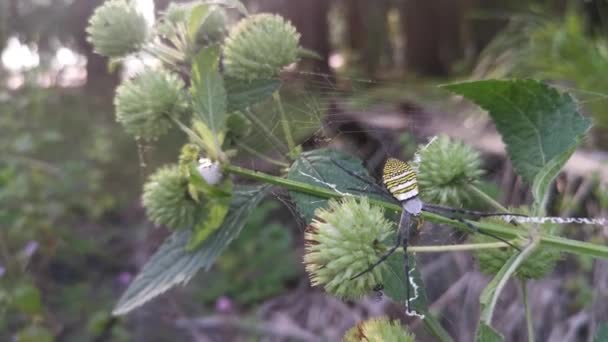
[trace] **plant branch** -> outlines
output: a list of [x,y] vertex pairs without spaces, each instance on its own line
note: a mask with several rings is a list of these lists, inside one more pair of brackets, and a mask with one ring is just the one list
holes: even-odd
[[[469,244],[447,245],[441,245],[419,246],[407,246],[408,253],[434,253],[443,252],[464,251],[477,250],[502,248],[509,247],[509,245],[503,242],[496,242],[492,243],[477,243]],[[402,248],[398,249],[403,252]]]
[[281,118],[281,122],[284,134],[288,145],[289,153],[291,154],[295,152],[295,142],[292,135],[288,120],[287,119],[286,114],[284,110],[279,92],[275,91],[273,94],[273,98],[277,105]]
[[490,196],[476,186],[472,184],[468,184],[467,189],[474,193],[477,197],[481,199],[492,207],[499,211],[505,212],[509,211],[501,204],[495,200]]
[[534,329],[532,317],[531,312],[531,306],[529,300],[527,286],[526,281],[522,279],[520,282],[522,290],[524,307],[525,307],[525,312],[527,327],[528,338],[528,342],[535,342],[534,335]]
[[206,149],[207,147],[206,143],[192,130],[178,119],[172,116],[167,114],[166,116],[175,124],[189,137],[198,144],[200,148]]
[[529,244],[520,252],[512,256],[503,266],[492,280],[483,291],[480,297],[480,302],[483,308],[481,316],[481,320],[488,326],[491,326],[491,322],[494,310],[499,297],[507,282],[517,269],[522,262],[526,260],[529,255],[533,252],[538,245],[539,241],[538,237],[533,237]]
[[[340,198],[345,197],[340,194],[329,189],[283,178],[244,168],[232,165],[224,165],[224,170],[240,176],[283,187],[289,190],[300,192],[323,198]],[[608,259],[608,247],[601,245],[559,237],[541,233],[538,233],[539,242],[543,247],[554,248],[561,251],[574,254]],[[469,221],[482,231],[494,234],[509,240],[519,238],[523,235],[527,235],[527,232],[510,226],[489,221],[474,222]],[[422,218],[431,222],[441,224],[445,224],[470,233],[470,229],[463,223],[440,215],[427,212],[422,212]],[[369,202],[399,214],[402,208],[397,204],[372,198],[369,198]],[[354,197],[360,197],[356,195],[351,195]]]

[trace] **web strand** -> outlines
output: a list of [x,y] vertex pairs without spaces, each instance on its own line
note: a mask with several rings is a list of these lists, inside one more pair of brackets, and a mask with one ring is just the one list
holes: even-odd
[[542,224],[546,223],[559,224],[580,224],[593,225],[608,226],[608,218],[598,218],[576,217],[568,217],[564,218],[560,217],[530,217],[522,216],[504,215],[499,217],[506,222],[525,223],[535,223]]

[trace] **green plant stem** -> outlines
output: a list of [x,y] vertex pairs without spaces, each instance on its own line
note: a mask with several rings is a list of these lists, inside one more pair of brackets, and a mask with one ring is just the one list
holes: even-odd
[[275,91],[273,94],[273,98],[277,105],[281,118],[281,122],[283,131],[288,145],[289,153],[291,154],[295,152],[296,145],[295,144],[286,114],[284,110],[279,92]]
[[535,249],[538,245],[539,241],[538,237],[533,237],[529,244],[520,252],[512,256],[503,266],[498,273],[487,286],[484,290],[480,298],[480,302],[484,308],[481,315],[481,319],[486,325],[491,326],[491,322],[496,304],[501,293],[508,280],[515,272],[519,266]]
[[527,326],[528,338],[528,342],[535,342],[534,333],[534,329],[531,312],[531,306],[529,301],[526,280],[522,279],[521,278],[520,282],[522,290],[524,307],[525,307],[525,313]]
[[185,55],[181,52],[173,48],[167,46],[161,43],[152,43],[154,44],[149,44],[142,47],[142,51],[147,53],[154,57],[156,57],[172,65],[179,61],[184,59]]
[[200,138],[198,134],[192,130],[178,119],[172,116],[167,114],[166,116],[175,124],[189,137],[195,142],[202,148],[207,150],[207,146],[204,141]]
[[[295,181],[232,165],[223,165],[225,171],[247,178],[257,180],[266,183],[280,186],[292,191],[300,192],[323,198],[340,198],[344,196],[329,189],[312,185],[306,183]],[[608,247],[606,246],[595,244],[539,233],[538,236],[540,243],[543,247],[554,248],[561,251],[586,256],[597,257],[608,259]],[[482,231],[494,234],[509,240],[520,238],[526,232],[519,229],[496,223],[487,221],[478,222],[476,221],[468,221]],[[467,232],[471,229],[461,222],[439,215],[427,212],[422,212],[422,218],[431,222],[439,224],[444,224],[455,227]],[[380,206],[388,210],[398,213],[402,210],[400,205],[393,203],[371,198],[369,198],[370,203]]]
[[[470,244],[448,245],[441,245],[419,246],[408,246],[408,253],[435,253],[442,252],[465,251],[476,250],[491,249],[495,249],[500,248],[509,247],[509,245],[503,242],[497,242],[493,243],[476,243]],[[398,251],[403,252],[402,247]]]
[[467,189],[474,193],[476,195],[481,199],[494,208],[499,211],[505,212],[509,211],[502,205],[480,189],[476,186],[472,184],[468,184]]
[[[254,170],[243,168],[233,165],[224,165],[224,170],[247,178],[253,179],[267,183],[284,187],[290,190],[304,193],[324,198],[342,198],[344,196],[334,191],[306,183],[295,181],[281,177],[271,175]],[[396,212],[400,212],[402,207],[396,204],[383,201],[372,198],[369,198],[369,202],[381,206],[386,209]],[[359,196],[353,195],[354,198]]]

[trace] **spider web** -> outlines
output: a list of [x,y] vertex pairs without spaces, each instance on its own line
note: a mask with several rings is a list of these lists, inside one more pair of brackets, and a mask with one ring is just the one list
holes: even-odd
[[[323,146],[335,147],[356,155],[367,161],[371,155],[375,166],[381,164],[388,154],[397,153],[397,141],[386,141],[394,138],[397,130],[414,132],[414,121],[409,122],[398,104],[390,104],[382,97],[381,92],[391,88],[394,94],[399,86],[404,87],[396,82],[382,82],[312,73],[290,72],[281,78],[281,97],[286,116],[292,130],[296,143],[302,144],[305,149]],[[241,141],[256,152],[279,158],[288,151],[286,140],[282,132],[280,112],[274,107],[273,99],[269,99],[251,109],[252,114],[268,125],[266,131],[254,125],[252,134]],[[411,102],[406,91],[400,100],[403,106]],[[412,115],[420,114],[413,109],[407,112]],[[243,152],[253,157],[254,153]]]
[[[279,78],[282,105],[286,119],[293,133],[296,144],[301,144],[305,150],[322,147],[329,147],[344,151],[362,159],[373,177],[378,179],[380,169],[387,156],[397,156],[407,160],[412,158],[418,143],[426,143],[428,138],[424,122],[432,112],[445,111],[452,105],[449,94],[437,89],[434,85],[395,81],[381,81],[309,72],[288,71]],[[276,170],[276,166],[266,164],[263,159],[272,159],[288,164],[284,157],[288,152],[288,145],[282,129],[282,117],[276,102],[270,97],[252,108],[248,115],[253,115],[267,126],[265,130],[253,124],[251,133],[238,142],[247,149],[239,149],[241,162],[251,168],[266,171]],[[426,244],[444,244],[448,241],[461,242],[466,238],[466,234],[445,228],[439,233],[432,229],[425,228],[420,231],[419,237]],[[570,92],[580,99],[579,106],[608,99],[608,94],[557,85],[552,85],[561,90]],[[283,192],[275,191],[277,196],[296,217],[297,211]],[[485,116],[477,115],[483,120],[488,120]]]

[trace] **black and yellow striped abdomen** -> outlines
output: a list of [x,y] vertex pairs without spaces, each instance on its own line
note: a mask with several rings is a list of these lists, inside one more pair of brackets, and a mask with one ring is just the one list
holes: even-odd
[[418,195],[418,185],[415,170],[407,163],[394,158],[389,158],[384,165],[383,174],[383,182],[391,194],[400,201],[406,201],[415,197]]

